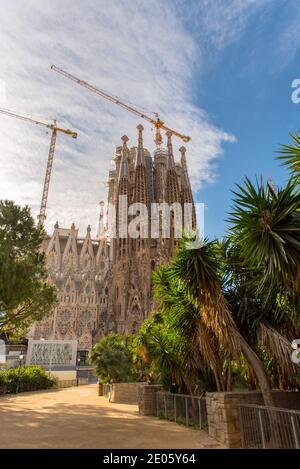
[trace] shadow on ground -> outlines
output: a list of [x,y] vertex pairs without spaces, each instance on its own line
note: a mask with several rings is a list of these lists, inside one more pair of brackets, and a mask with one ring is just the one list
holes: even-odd
[[21,394],[17,396],[5,396],[0,398],[0,448],[7,448],[205,448],[220,447],[214,440],[210,439],[204,431],[185,428],[179,425],[152,417],[146,417],[139,415],[137,406],[108,403],[105,397],[97,397],[97,389],[95,385],[81,387]]

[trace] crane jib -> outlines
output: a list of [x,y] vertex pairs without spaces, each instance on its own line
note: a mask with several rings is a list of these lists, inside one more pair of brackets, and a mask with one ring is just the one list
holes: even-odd
[[[172,132],[172,134],[182,139],[183,141],[188,142],[191,138],[176,131],[164,126],[160,120],[159,117],[155,120],[145,114],[130,106],[116,97],[111,95],[104,91],[99,89],[92,85],[67,72],[53,64],[50,68],[58,73],[66,77],[95,93],[101,96],[111,102],[137,115],[153,124],[157,130],[158,141],[161,142],[161,137],[159,137],[159,129],[163,129]],[[158,114],[156,113],[154,114],[158,116]]]

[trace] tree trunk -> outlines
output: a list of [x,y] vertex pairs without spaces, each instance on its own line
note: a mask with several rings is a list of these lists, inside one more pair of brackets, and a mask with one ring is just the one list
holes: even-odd
[[226,391],[229,392],[233,389],[230,388],[232,388],[231,377],[232,379],[231,372],[231,356],[229,356],[228,361],[227,379],[227,382]]
[[256,376],[258,384],[262,393],[265,406],[271,407],[275,407],[275,405],[270,385],[266,375],[262,364],[260,360],[256,354],[243,337],[238,331],[235,331],[235,334],[238,335],[238,339],[240,343],[241,349],[245,357],[251,366]]

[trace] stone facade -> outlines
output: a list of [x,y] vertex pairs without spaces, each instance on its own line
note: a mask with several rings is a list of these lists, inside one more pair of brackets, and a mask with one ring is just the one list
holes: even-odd
[[[180,162],[175,163],[170,132],[168,136],[167,149],[157,149],[152,157],[149,151],[143,147],[143,127],[138,125],[138,146],[127,148],[128,137],[122,136],[122,146],[117,146],[108,179],[108,205],[115,208],[114,214],[106,213],[110,226],[105,222],[104,203],[100,203],[101,207],[98,235],[96,239],[92,239],[89,226],[85,238],[80,238],[74,223],[70,229],[60,228],[57,222],[53,234],[46,239],[44,244],[49,272],[49,281],[57,285],[59,302],[51,316],[35,324],[30,334],[31,339],[78,339],[79,350],[89,351],[97,340],[109,332],[136,333],[153,308],[153,299],[151,281],[151,273],[157,265],[167,262],[172,255],[177,244],[176,233],[176,220],[179,220],[179,229],[195,227],[196,223],[194,203],[188,173],[184,146],[180,148]],[[170,235],[165,237],[160,221],[159,233],[153,235],[153,219],[158,220],[161,216],[159,212],[150,217],[153,203],[178,206],[184,208],[188,203],[192,210],[177,217],[176,209],[172,209],[170,215]],[[127,227],[125,235],[119,222],[125,219],[127,225],[139,216],[138,230],[141,230],[136,238],[129,237]],[[139,213],[139,209],[129,215],[120,202],[125,195],[128,206],[143,204],[148,210],[148,214]],[[146,236],[143,230],[146,225]]]
[[63,229],[56,223],[53,234],[45,239],[44,246],[49,274],[48,280],[56,285],[58,292],[58,303],[51,315],[43,320],[36,323],[33,327],[29,335],[32,339],[61,340],[78,340],[78,350],[87,351],[91,349],[97,335],[107,333],[113,329],[113,324],[108,317],[108,302],[110,269],[109,246],[105,239],[91,239],[91,228],[88,226],[85,238],[78,238],[78,231],[73,223],[70,229]]

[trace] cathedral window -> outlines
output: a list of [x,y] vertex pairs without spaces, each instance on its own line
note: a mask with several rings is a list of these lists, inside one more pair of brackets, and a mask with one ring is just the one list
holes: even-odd
[[70,320],[71,314],[68,310],[65,310],[61,312],[60,317],[61,321],[64,322],[68,322]]

